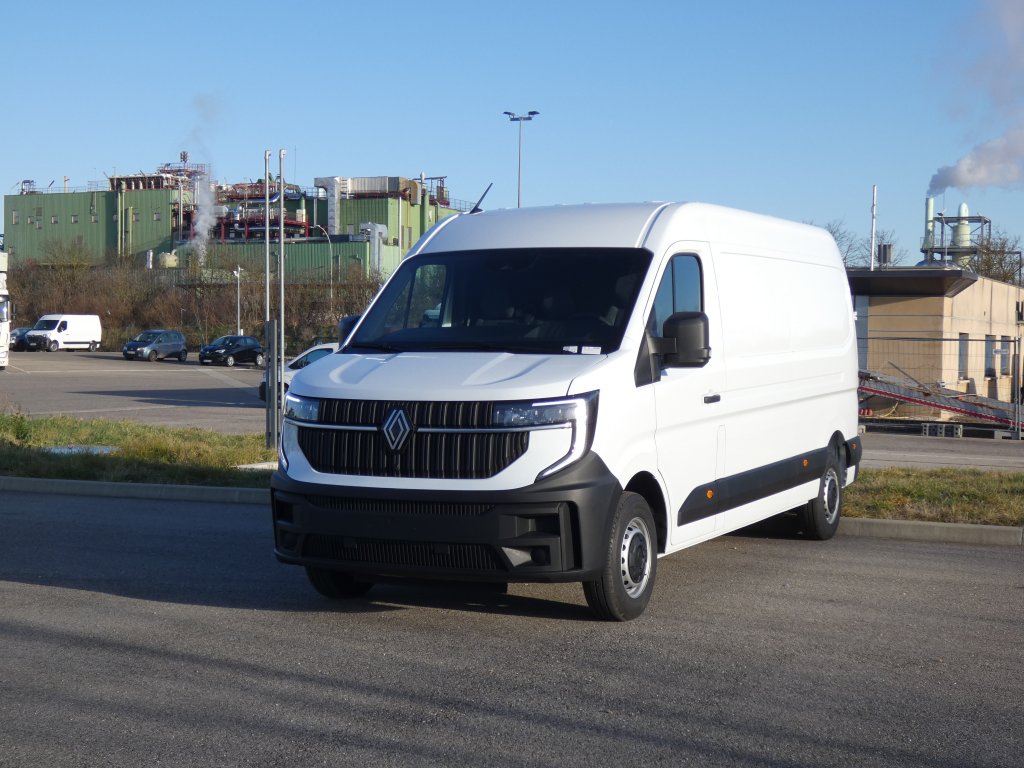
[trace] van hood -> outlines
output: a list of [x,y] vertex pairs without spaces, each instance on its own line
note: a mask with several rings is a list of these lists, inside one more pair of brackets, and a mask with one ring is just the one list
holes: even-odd
[[481,400],[495,401],[555,397],[567,394],[573,379],[605,361],[606,355],[533,355],[498,352],[405,352],[394,354],[334,354],[295,374],[289,389],[296,394],[319,398],[424,401]]

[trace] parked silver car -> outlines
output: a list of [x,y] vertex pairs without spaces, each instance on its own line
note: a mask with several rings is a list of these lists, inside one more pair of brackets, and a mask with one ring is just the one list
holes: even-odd
[[169,357],[175,358],[184,363],[187,357],[187,349],[184,335],[178,331],[159,329],[150,329],[143,332],[123,345],[122,352],[125,359],[145,359],[151,362]]
[[[314,345],[300,354],[286,365],[284,371],[284,388],[286,392],[295,373],[315,361],[338,350],[339,345],[335,342]],[[264,371],[263,376],[258,389],[258,393],[261,400],[266,400],[268,372]]]

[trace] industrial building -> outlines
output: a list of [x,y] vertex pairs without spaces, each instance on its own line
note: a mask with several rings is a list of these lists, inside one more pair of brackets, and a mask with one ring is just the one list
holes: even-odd
[[104,184],[93,183],[84,189],[41,187],[29,179],[21,182],[18,194],[4,196],[4,231],[12,265],[86,265],[131,264],[148,269],[221,271],[239,266],[254,273],[265,270],[267,227],[275,257],[282,228],[286,245],[286,280],[324,279],[328,271],[334,281],[357,267],[365,274],[389,274],[419,237],[437,221],[470,206],[450,199],[444,177],[318,177],[311,188],[262,180],[231,184],[212,183],[208,165],[191,163],[184,151],[178,163],[166,163],[150,173],[110,176]]
[[965,203],[954,217],[935,213],[933,198],[927,198],[921,262],[912,267],[896,267],[881,258],[877,267],[847,269],[856,312],[862,376],[862,415],[877,418],[975,422],[1016,433],[1021,419],[1022,364],[1021,335],[1024,325],[1024,289],[1021,285],[1020,252],[1003,254],[1017,270],[1014,282],[1005,282],[976,274],[973,267],[981,250],[992,240],[991,220],[982,215],[971,215]]

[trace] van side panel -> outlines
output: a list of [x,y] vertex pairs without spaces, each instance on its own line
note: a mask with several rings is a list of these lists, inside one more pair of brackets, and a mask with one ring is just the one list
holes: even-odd
[[[717,454],[716,471],[699,478],[678,469],[669,498],[670,520],[679,529],[671,538],[670,550],[702,541],[801,505],[816,495],[829,445],[837,433],[845,441],[856,437],[856,344],[848,282],[835,244],[824,231],[805,225],[697,204],[685,204],[663,215],[647,244],[666,261],[685,244],[673,240],[705,241],[717,281],[713,297],[705,297],[712,341],[711,358],[725,367],[722,383],[706,382],[715,404],[689,402],[690,419],[716,418],[719,426],[717,450],[709,440],[702,440],[700,449]],[[680,467],[680,457],[659,453],[660,467]],[[706,369],[681,369],[667,374],[705,375]]]

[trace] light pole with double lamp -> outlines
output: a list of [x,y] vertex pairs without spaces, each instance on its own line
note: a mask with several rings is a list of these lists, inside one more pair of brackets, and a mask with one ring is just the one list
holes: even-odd
[[521,190],[522,168],[522,147],[523,125],[523,121],[530,121],[540,113],[532,110],[523,115],[517,115],[507,110],[503,114],[507,116],[511,122],[516,122],[519,124],[518,139],[518,164],[517,187],[517,207],[521,207]]

